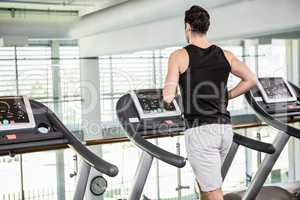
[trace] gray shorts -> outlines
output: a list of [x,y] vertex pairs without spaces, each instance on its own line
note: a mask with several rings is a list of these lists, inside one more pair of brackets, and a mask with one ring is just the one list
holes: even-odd
[[188,160],[191,166],[196,177],[196,179],[200,187],[201,191],[206,192],[213,191],[217,189],[222,187],[222,183],[221,168],[223,162],[228,152],[232,142],[233,134],[232,126],[229,124],[209,124],[185,130],[185,141],[187,153]]

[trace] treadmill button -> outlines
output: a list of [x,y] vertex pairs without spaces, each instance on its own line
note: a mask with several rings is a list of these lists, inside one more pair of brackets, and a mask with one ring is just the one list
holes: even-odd
[[16,134],[8,134],[10,135],[6,135],[6,139],[9,140],[16,140],[17,138]]
[[39,127],[38,129],[39,133],[44,134],[48,134],[49,132],[49,128],[43,127]]
[[288,104],[288,109],[295,109],[297,107],[294,105],[290,104],[289,106]]
[[165,124],[170,125],[174,124],[175,123],[171,120],[165,120],[164,122]]
[[7,120],[3,120],[2,124],[3,122],[3,126],[8,126],[9,125],[9,121]]

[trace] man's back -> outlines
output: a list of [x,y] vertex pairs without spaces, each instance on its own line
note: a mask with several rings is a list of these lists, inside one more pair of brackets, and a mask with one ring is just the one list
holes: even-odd
[[228,100],[227,82],[230,71],[230,66],[221,48],[215,45],[212,45],[207,48],[202,48],[192,44],[183,48],[187,51],[189,62],[188,66],[184,73],[180,74],[179,80],[179,84],[183,100],[184,111],[185,117],[189,123],[189,127],[197,126],[205,124],[231,124],[230,115],[227,110]]

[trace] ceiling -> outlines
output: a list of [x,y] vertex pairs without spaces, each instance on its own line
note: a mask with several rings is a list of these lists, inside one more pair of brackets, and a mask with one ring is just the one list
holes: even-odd
[[23,10],[21,11],[28,10],[35,10],[42,11],[44,10],[48,12],[51,11],[72,11],[77,12],[81,16],[100,10],[120,4],[128,1],[130,0],[1,0],[0,3],[0,9],[6,9]]
[[184,10],[194,4],[198,4],[209,8],[213,8],[227,5],[238,2],[243,0],[0,0],[0,35],[25,35],[31,38],[79,38],[101,33],[127,28],[148,23],[161,21],[180,16],[184,14]]

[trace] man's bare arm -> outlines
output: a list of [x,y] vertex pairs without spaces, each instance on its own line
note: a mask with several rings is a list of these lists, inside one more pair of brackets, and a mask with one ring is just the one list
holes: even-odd
[[182,56],[185,56],[183,50],[177,50],[170,55],[168,65],[168,72],[166,77],[163,91],[164,101],[168,102],[166,103],[171,103],[175,97],[177,92],[177,88],[179,80],[180,72],[180,67],[182,60],[184,57]]
[[228,59],[231,66],[231,73],[240,78],[242,80],[238,83],[239,84],[229,91],[229,99],[232,99],[237,97],[247,92],[248,91],[257,84],[257,78],[256,76],[245,63],[241,62],[237,57],[230,52],[228,51],[224,51],[227,58]]

